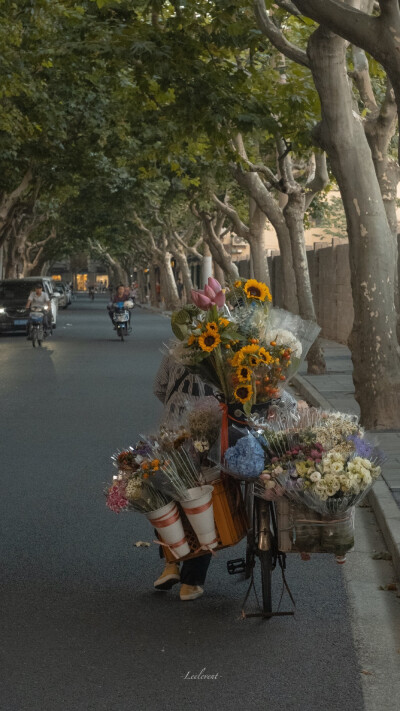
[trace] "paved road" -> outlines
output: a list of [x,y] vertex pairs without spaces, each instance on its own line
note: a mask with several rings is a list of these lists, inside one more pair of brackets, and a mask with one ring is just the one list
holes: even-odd
[[[167,318],[138,308],[134,314],[134,332],[125,344],[117,341],[104,310],[105,302],[79,300],[60,315],[57,331],[41,352],[20,336],[0,338],[1,511],[0,561],[1,567],[0,711],[163,711],[243,708],[252,711],[364,710],[359,662],[353,640],[352,618],[342,569],[328,556],[315,557],[308,565],[290,557],[288,577],[297,602],[297,616],[262,622],[257,619],[240,620],[240,608],[247,584],[226,575],[225,560],[240,554],[240,550],[221,552],[211,566],[206,596],[192,603],[180,603],[176,588],[169,595],[152,592],[152,582],[160,566],[156,547],[149,550],[133,548],[134,541],[153,539],[146,519],[130,514],[117,516],[106,509],[101,489],[112,474],[110,455],[116,448],[132,444],[139,433],[154,428],[161,409],[151,393],[152,379],[161,357],[160,346],[170,336]],[[189,680],[184,677],[204,670],[216,680]]]

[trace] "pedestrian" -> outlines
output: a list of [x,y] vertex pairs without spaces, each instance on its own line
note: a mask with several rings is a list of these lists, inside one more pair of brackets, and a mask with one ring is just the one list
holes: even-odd
[[[214,392],[213,388],[201,380],[198,376],[191,373],[171,356],[167,354],[162,361],[154,381],[153,392],[164,405],[161,425],[170,428],[180,424],[182,416],[190,403],[196,403],[200,397],[213,396]],[[180,597],[182,601],[194,600],[203,594],[203,588],[211,558],[211,553],[209,553],[184,561],[180,570],[178,562],[167,562],[163,571],[159,577],[154,583],[154,589],[161,591],[167,591],[180,582]],[[163,557],[162,546],[160,546],[160,557]]]
[[155,285],[156,299],[158,304],[160,302],[161,298],[161,287],[159,282],[157,281]]
[[182,303],[183,296],[184,286],[181,278],[179,277],[177,281],[177,288],[179,300],[182,305],[183,301]]

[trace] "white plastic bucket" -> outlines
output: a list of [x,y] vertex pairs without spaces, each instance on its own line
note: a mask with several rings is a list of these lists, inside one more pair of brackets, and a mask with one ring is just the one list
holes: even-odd
[[175,501],[170,503],[152,512],[147,513],[146,516],[156,529],[162,541],[166,543],[173,554],[178,559],[191,553],[185,534],[179,512]]
[[209,485],[188,489],[186,499],[180,502],[183,509],[201,545],[210,548],[214,548],[218,545],[217,532],[215,526],[213,511],[212,496],[213,486]]

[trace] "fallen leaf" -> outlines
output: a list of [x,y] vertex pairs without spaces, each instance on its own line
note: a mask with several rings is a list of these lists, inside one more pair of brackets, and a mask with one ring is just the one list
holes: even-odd
[[150,547],[151,544],[148,542],[140,541],[138,541],[133,544],[137,547]]
[[392,560],[392,555],[387,551],[381,551],[383,552],[378,552],[373,554],[372,557],[372,559],[377,560]]
[[361,670],[361,673],[365,675],[373,675],[373,673],[367,670]]
[[396,591],[397,589],[397,584],[395,583],[390,583],[384,586],[379,586],[379,590],[386,591]]

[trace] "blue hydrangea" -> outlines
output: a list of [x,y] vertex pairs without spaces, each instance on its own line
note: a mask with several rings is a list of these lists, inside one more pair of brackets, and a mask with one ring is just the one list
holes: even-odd
[[229,448],[225,454],[225,462],[228,469],[235,473],[239,474],[244,477],[256,477],[260,475],[264,468],[264,451],[261,445],[253,435],[249,434],[239,439],[235,446]]

